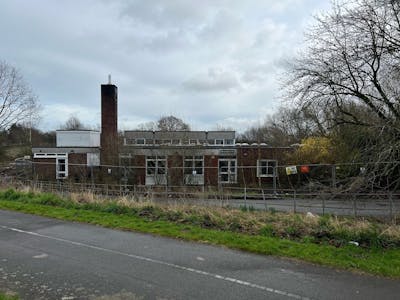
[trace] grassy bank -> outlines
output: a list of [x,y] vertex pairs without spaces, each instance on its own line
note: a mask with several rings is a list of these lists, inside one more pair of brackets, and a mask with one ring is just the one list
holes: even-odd
[[0,300],[18,300],[19,298],[19,297],[15,295],[11,295],[0,292]]
[[[400,277],[400,234],[399,225],[387,224],[359,219],[299,215],[268,212],[246,212],[238,210],[182,206],[161,206],[148,203],[139,203],[121,199],[117,201],[99,201],[91,195],[74,195],[68,200],[49,194],[8,190],[0,192],[0,208],[41,215],[66,220],[90,223],[112,228],[150,233],[170,237],[219,245],[261,254],[281,256],[295,258],[315,263],[393,277]],[[357,242],[361,246],[349,245],[349,241]]]

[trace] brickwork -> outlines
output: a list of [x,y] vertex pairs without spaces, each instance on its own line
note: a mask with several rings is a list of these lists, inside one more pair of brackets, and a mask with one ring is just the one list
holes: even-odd
[[102,126],[101,135],[101,165],[118,165],[118,131],[117,127],[118,119],[118,102],[117,95],[118,93],[116,85],[108,84],[106,85],[101,85],[101,122]]

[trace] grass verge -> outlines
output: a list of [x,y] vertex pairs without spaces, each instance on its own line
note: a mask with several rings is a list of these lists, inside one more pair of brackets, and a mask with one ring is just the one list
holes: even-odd
[[87,203],[81,204],[49,194],[22,193],[13,191],[0,192],[0,209],[6,209],[71,221],[83,222],[113,228],[141,232],[217,245],[222,245],[234,249],[242,250],[260,254],[288,257],[324,265],[390,277],[400,278],[400,249],[396,247],[387,248],[377,247],[365,248],[347,244],[337,247],[323,243],[315,243],[307,239],[295,240],[290,240],[263,234],[253,234],[204,228],[196,223],[179,223],[168,220],[149,218],[149,213],[160,208],[145,205],[143,210],[133,209],[113,203],[100,204],[96,203]]
[[0,292],[0,300],[17,300],[20,298],[16,295],[11,295]]

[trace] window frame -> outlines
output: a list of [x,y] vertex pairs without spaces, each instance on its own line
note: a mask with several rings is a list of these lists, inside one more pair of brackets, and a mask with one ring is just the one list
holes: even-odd
[[[58,179],[62,180],[68,178],[68,155],[57,155],[56,158],[56,179]],[[61,165],[62,166],[64,166],[64,170],[60,170]],[[59,162],[62,160],[64,160],[63,164]]]
[[[237,158],[219,158],[218,161],[218,179],[219,183],[224,184],[233,184],[237,183]],[[221,167],[221,162],[227,162],[227,166],[225,167]],[[229,180],[222,180],[222,176],[223,176],[227,175],[228,179]],[[221,170],[222,168],[226,168],[226,172]],[[232,163],[234,163],[234,166],[232,166]],[[234,171],[232,173],[232,167]]]
[[[261,160],[257,160],[257,177],[277,177],[277,171],[278,161],[273,159],[259,159]],[[263,168],[267,169],[266,173],[262,172]],[[272,168],[272,174],[267,171],[271,169]],[[269,163],[273,163],[273,165],[271,166],[270,167]],[[265,167],[261,164],[266,163]]]
[[[167,174],[167,156],[147,156],[146,159],[146,176],[165,175]],[[154,166],[149,167],[149,163],[152,162],[154,162]],[[154,173],[149,173],[149,169],[154,169]],[[164,162],[164,166],[160,163]],[[159,172],[162,170],[164,170],[163,172]]]

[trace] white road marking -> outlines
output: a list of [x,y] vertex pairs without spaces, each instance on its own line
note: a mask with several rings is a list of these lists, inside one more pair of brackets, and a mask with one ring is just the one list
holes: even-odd
[[45,253],[41,253],[43,254],[33,256],[33,258],[38,259],[46,258],[49,256]]
[[35,232],[27,231],[2,225],[0,225],[0,228],[16,232],[30,235],[38,237],[45,238],[62,242],[74,245],[88,248],[132,258],[139,260],[161,265],[202,275],[233,283],[244,286],[253,288],[280,295],[290,298],[306,300],[310,300],[310,298],[284,291],[264,286],[241,280],[212,273],[196,269],[175,264],[159,260],[137,255],[122,252],[115,250],[100,247],[88,244],[83,243],[60,238],[50,236],[41,234]]
[[206,260],[202,257],[196,257],[197,260],[201,261],[205,261]]

